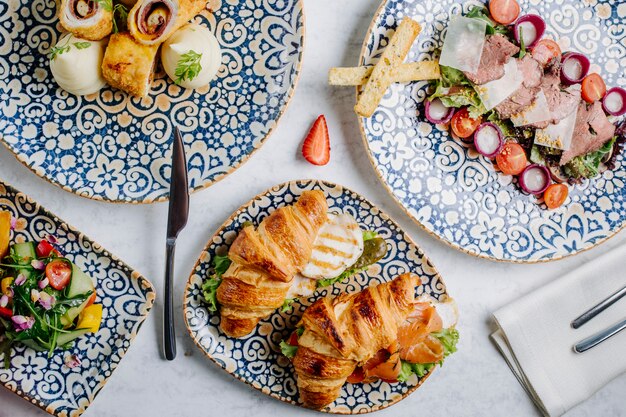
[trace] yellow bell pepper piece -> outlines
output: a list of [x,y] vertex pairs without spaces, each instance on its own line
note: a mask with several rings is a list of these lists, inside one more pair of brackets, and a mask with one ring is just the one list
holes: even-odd
[[0,285],[1,289],[1,293],[8,296],[10,295],[9,288],[15,279],[12,277],[6,277],[1,280]]
[[11,213],[6,211],[0,211],[0,259],[5,257],[8,253],[9,245],[10,241],[11,221]]
[[76,329],[88,329],[88,332],[96,333],[99,329],[101,324],[103,313],[103,306],[99,304],[92,304],[84,309],[80,314],[78,323]]

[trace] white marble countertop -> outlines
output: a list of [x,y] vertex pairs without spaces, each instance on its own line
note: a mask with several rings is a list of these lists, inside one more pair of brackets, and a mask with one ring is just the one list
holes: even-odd
[[[178,357],[173,363],[162,360],[160,352],[162,308],[160,299],[121,364],[87,412],[85,416],[165,416],[254,415],[258,417],[284,415],[316,415],[312,412],[272,399],[234,379],[219,369],[196,348],[185,331],[181,303],[184,284],[202,248],[219,225],[237,208],[258,193],[278,183],[298,178],[320,178],[340,183],[364,195],[401,224],[433,261],[459,305],[461,313],[459,351],[417,391],[402,402],[376,414],[380,416],[483,416],[540,415],[488,338],[492,328],[491,313],[501,306],[597,256],[626,239],[626,233],[622,233],[601,246],[572,258],[548,264],[518,265],[486,261],[456,251],[426,233],[409,219],[387,193],[375,174],[366,155],[352,108],[354,103],[354,89],[334,89],[326,85],[327,70],[332,66],[356,64],[362,40],[380,0],[306,0],[306,43],[302,74],[292,102],[273,135],[259,151],[237,171],[214,186],[192,195],[190,222],[178,240],[175,295]],[[163,290],[164,250],[167,204],[139,205],[108,204],[84,199],[53,186],[33,174],[4,149],[0,149],[0,177],[29,195],[136,268],[154,283],[159,296]],[[626,374],[615,380],[586,402],[569,412],[567,416],[626,416]],[[302,138],[318,114],[326,114],[332,143],[331,161],[326,167],[314,167],[299,157]],[[48,415],[7,391],[0,389],[0,417],[44,416]]]

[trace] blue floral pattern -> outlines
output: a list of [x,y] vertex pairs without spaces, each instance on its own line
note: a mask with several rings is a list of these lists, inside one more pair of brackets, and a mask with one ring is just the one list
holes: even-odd
[[[396,223],[360,195],[341,186],[316,180],[303,180],[278,185],[256,197],[240,208],[226,221],[209,241],[202,253],[190,277],[185,291],[183,304],[187,328],[196,345],[210,358],[224,370],[263,393],[292,404],[300,404],[294,370],[286,357],[282,356],[279,345],[295,328],[306,307],[320,297],[358,292],[371,284],[388,281],[405,272],[414,272],[422,278],[422,284],[417,290],[418,294],[427,293],[438,299],[447,296],[446,288],[438,272],[425,255]],[[283,314],[279,308],[273,315],[262,321],[250,335],[240,339],[229,338],[219,330],[220,316],[209,312],[202,301],[201,283],[209,276],[213,256],[225,253],[245,221],[259,222],[277,208],[293,203],[304,190],[319,189],[325,192],[330,212],[348,213],[355,217],[362,229],[375,231],[385,239],[388,245],[388,252],[386,257],[367,271],[332,287],[318,291],[311,297],[295,301],[291,310]],[[391,384],[380,381],[370,384],[345,384],[340,397],[332,404],[322,410],[329,413],[350,414],[370,412],[390,406],[415,390],[426,378],[418,379],[415,375],[406,383]]]
[[304,37],[304,17],[300,0],[211,0],[212,14],[205,10],[195,21],[208,26],[215,34],[223,51],[222,64],[216,80],[209,86],[195,91],[180,88],[168,80],[164,72],[158,73],[147,98],[134,98],[108,87],[95,94],[82,97],[71,95],[59,88],[50,74],[47,53],[60,36],[55,0],[0,0],[0,138],[19,160],[40,176],[68,190],[89,198],[127,202],[149,202],[167,199],[171,156],[169,143],[174,123],[181,129],[187,150],[190,188],[196,190],[209,186],[234,170],[259,148],[275,127],[293,93],[301,65]]
[[[34,201],[10,186],[0,182],[0,210],[11,212],[15,219],[14,238],[15,242],[38,241],[49,235],[55,236],[62,252],[97,282],[96,286],[98,303],[103,304],[103,320],[99,331],[79,338],[70,350],[57,352],[49,359],[47,352],[37,352],[24,346],[16,345],[11,352],[10,366],[7,370],[0,367],[0,384],[51,414],[66,417],[76,417],[82,414],[102,388],[123,357],[153,305],[155,293],[151,283],[90,239],[47,211]],[[70,369],[64,363],[69,355],[76,355],[81,365]]]
[[[609,238],[626,224],[625,195],[626,166],[623,153],[618,159],[615,170],[578,186],[570,187],[570,197],[564,206],[554,211],[548,210],[542,200],[522,193],[512,179],[497,172],[491,162],[476,152],[472,146],[456,141],[440,126],[430,124],[424,117],[422,103],[426,96],[427,81],[407,84],[395,84],[390,87],[373,116],[368,119],[361,118],[363,137],[373,165],[384,184],[407,213],[427,231],[459,249],[481,257],[518,262],[532,262],[558,259],[592,247]],[[576,50],[586,54],[593,64],[592,71],[600,72],[609,86],[626,86],[625,66],[626,58],[626,2],[609,0],[551,1],[521,0],[522,13],[539,13],[547,22],[547,36],[557,40],[563,50]],[[422,24],[423,28],[408,57],[409,61],[432,60],[435,49],[441,48],[449,16],[467,12],[471,6],[485,4],[478,1],[432,0],[387,0],[382,4],[365,39],[361,59],[361,64],[372,64],[376,62],[402,16],[410,16]]]

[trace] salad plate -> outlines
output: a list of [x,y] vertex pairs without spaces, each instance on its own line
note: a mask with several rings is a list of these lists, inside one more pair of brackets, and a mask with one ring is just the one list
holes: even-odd
[[[360,128],[371,162],[384,185],[409,216],[427,231],[455,248],[476,256],[496,260],[518,262],[534,262],[555,260],[592,248],[617,233],[626,223],[626,213],[624,209],[626,168],[624,152],[618,156],[614,168],[595,178],[570,186],[569,198],[563,206],[549,211],[541,199],[521,192],[513,178],[499,173],[490,160],[478,153],[472,145],[453,138],[444,126],[430,123],[424,115],[424,102],[429,97],[428,82],[421,81],[408,84],[392,84],[372,118],[360,118]],[[521,0],[521,14],[537,14],[546,21],[546,36],[557,41],[563,51],[572,50],[585,54],[592,63],[592,71],[600,72],[609,86],[626,87],[623,68],[626,63],[626,50],[623,46],[626,35],[626,1],[582,1],[578,2]],[[467,1],[389,0],[383,2],[375,15],[363,44],[360,65],[374,64],[386,46],[393,31],[403,17],[408,16],[420,23],[423,29],[410,51],[407,62],[434,60],[442,46],[450,16],[467,13],[475,6],[485,6],[486,2]]]
[[[438,300],[447,298],[447,290],[438,272],[423,252],[395,222],[360,195],[339,185],[317,180],[301,180],[278,185],[257,196],[237,210],[218,230],[208,242],[192,272],[185,290],[183,304],[186,324],[191,337],[199,349],[222,369],[234,377],[269,396],[294,405],[302,405],[299,395],[294,368],[286,357],[281,354],[281,341],[288,338],[295,329],[305,309],[322,296],[360,292],[369,285],[389,281],[398,275],[407,272],[413,272],[422,278],[417,293],[430,295]],[[278,309],[270,316],[262,320],[249,335],[238,339],[227,337],[220,328],[220,313],[210,313],[204,301],[202,284],[211,275],[213,259],[224,254],[245,222],[258,223],[276,209],[293,204],[305,191],[320,190],[324,192],[330,212],[353,215],[362,230],[373,230],[386,241],[388,250],[383,259],[368,268],[367,273],[361,273],[328,287],[319,288],[309,297],[298,298],[289,309]],[[371,412],[385,408],[401,400],[418,388],[432,372],[421,378],[414,377],[403,383],[388,383],[381,380],[368,384],[346,384],[335,402],[320,410],[324,412],[338,414],[355,414]]]
[[116,202],[147,203],[167,199],[171,156],[169,142],[175,125],[180,128],[186,146],[190,187],[192,191],[202,189],[223,178],[245,162],[264,142],[276,126],[293,94],[301,66],[304,37],[304,18],[301,0],[289,0],[272,4],[262,1],[210,1],[212,12],[204,11],[193,21],[209,28],[215,35],[222,51],[222,63],[214,83],[198,90],[184,89],[172,83],[162,70],[158,72],[148,97],[138,98],[108,87],[88,96],[75,96],[64,91],[55,82],[50,73],[49,54],[61,35],[56,2],[52,0],[16,1],[0,0],[0,140],[17,158],[39,176],[67,190],[88,198]]
[[120,362],[150,311],[155,299],[155,292],[151,282],[79,231],[68,225],[34,201],[14,188],[0,181],[0,210],[10,212],[13,219],[13,240],[17,243],[42,240],[54,236],[55,245],[69,259],[96,282],[97,302],[103,306],[102,322],[98,331],[82,336],[67,350],[56,349],[50,357],[47,352],[39,352],[20,344],[14,344],[10,351],[9,367],[0,366],[0,383],[7,389],[51,414],[61,416],[80,416],[96,397]]

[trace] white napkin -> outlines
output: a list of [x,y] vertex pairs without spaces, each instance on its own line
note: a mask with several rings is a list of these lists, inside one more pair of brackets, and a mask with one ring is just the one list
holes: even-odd
[[572,347],[580,341],[626,318],[626,299],[621,300],[577,330],[571,329],[570,322],[585,311],[626,285],[626,244],[621,246],[535,291],[498,310],[494,316],[499,329],[490,336],[518,379],[545,416],[560,416],[576,405],[585,400],[610,381],[626,371],[626,330],[581,354],[575,353]]

